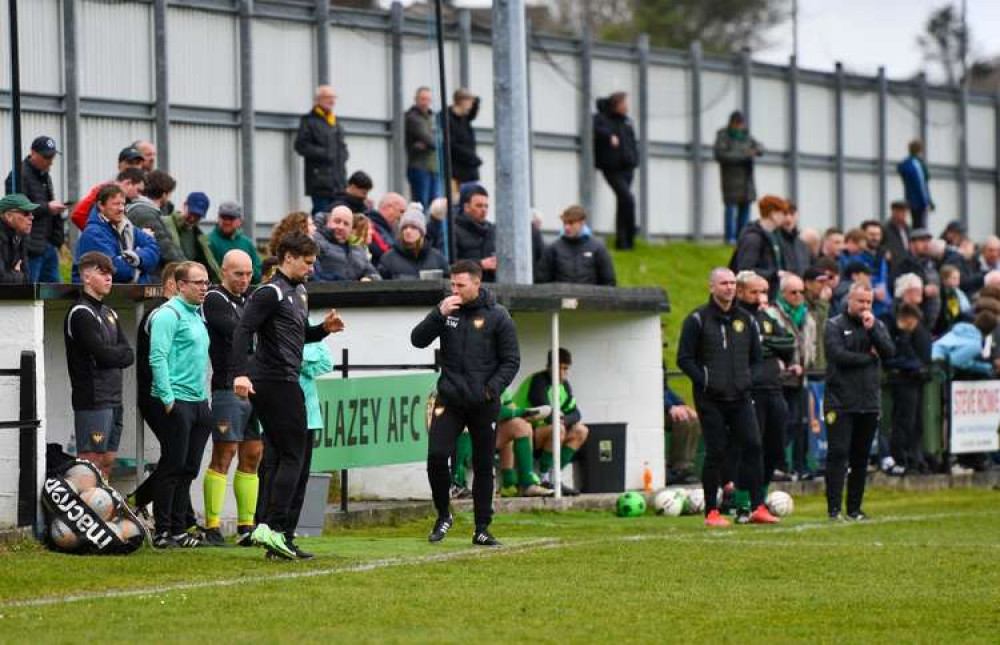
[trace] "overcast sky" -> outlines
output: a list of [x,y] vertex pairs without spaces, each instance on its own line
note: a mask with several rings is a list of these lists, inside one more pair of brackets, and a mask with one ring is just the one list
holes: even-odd
[[[800,67],[831,71],[835,62],[841,61],[848,71],[872,75],[876,73],[879,65],[885,65],[889,78],[906,78],[919,71],[924,64],[916,40],[923,31],[928,17],[935,8],[948,4],[947,0],[799,0],[799,53]],[[1000,0],[968,0],[968,19],[972,36],[971,49],[975,57],[1000,56]],[[792,29],[790,21],[768,33],[767,38],[773,45],[766,50],[755,53],[756,59],[785,65],[792,52]]]

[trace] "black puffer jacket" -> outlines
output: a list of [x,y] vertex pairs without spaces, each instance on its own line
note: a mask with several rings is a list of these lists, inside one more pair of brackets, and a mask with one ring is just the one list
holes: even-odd
[[[252,381],[278,381],[298,383],[304,344],[322,340],[327,334],[322,324],[308,325],[308,299],[304,284],[292,281],[278,270],[271,281],[259,287],[249,298],[233,337],[231,363],[234,378],[238,376],[249,376]],[[246,350],[256,333],[256,351],[250,356]]]
[[449,122],[452,171],[452,177],[460,183],[479,181],[480,177],[479,171],[482,161],[477,153],[477,144],[472,122],[477,118],[480,104],[478,96],[474,101],[469,113],[463,117],[458,116],[450,108],[448,112]]
[[[596,100],[597,111],[593,118],[593,126],[595,165],[598,169],[611,172],[632,170],[638,166],[639,158],[635,134],[630,117],[612,112],[609,97]],[[618,136],[618,146],[612,146],[611,136]]]
[[474,302],[457,310],[446,318],[437,306],[411,332],[411,342],[415,347],[425,348],[440,337],[442,369],[437,388],[439,400],[445,404],[473,407],[486,404],[499,406],[501,393],[509,386],[519,369],[520,357],[515,324],[505,308],[497,303],[491,293],[483,287]]
[[332,198],[346,188],[346,165],[349,155],[345,141],[343,129],[339,121],[333,127],[313,109],[302,117],[294,144],[295,151],[305,159],[305,193],[311,197]]
[[[487,221],[480,223],[473,221],[465,212],[460,212],[454,219],[455,229],[456,259],[480,261],[496,254],[495,227],[491,222]],[[492,282],[495,278],[495,271],[484,271],[484,280]]]
[[448,264],[441,252],[426,244],[422,244],[419,254],[405,247],[400,241],[394,247],[384,254],[379,262],[379,272],[384,279],[419,279],[419,271],[430,270],[442,270],[444,278],[450,274]]
[[589,235],[572,238],[563,236],[544,249],[534,282],[557,282],[614,286],[616,282],[614,268],[610,255],[602,243]]
[[684,321],[679,342],[677,361],[678,367],[691,379],[696,399],[734,401],[747,398],[752,385],[752,369],[761,359],[761,347],[760,336],[754,317],[749,313],[735,304],[726,312],[710,298],[709,302],[691,313]]
[[827,362],[826,390],[823,407],[827,411],[858,413],[878,413],[881,409],[881,362],[894,356],[894,344],[884,323],[878,319],[870,330],[865,329],[861,320],[844,313],[828,320],[824,338]]
[[[38,169],[30,163],[30,157],[26,157],[22,162],[19,186],[17,192],[24,194],[31,202],[40,205],[34,212],[32,230],[26,241],[28,256],[41,256],[49,243],[57,248],[61,247],[65,238],[64,220],[60,214],[51,213],[47,204],[54,200],[54,191],[50,173]],[[6,182],[6,194],[12,193],[12,177],[9,173]]]
[[116,313],[101,302],[84,293],[80,298],[67,314],[64,324],[64,341],[66,349],[67,363],[72,389],[72,406],[74,410],[96,410],[122,405],[122,370],[134,362],[134,353],[125,336]]
[[745,270],[751,270],[761,277],[768,281],[772,298],[775,294],[778,286],[778,271],[784,268],[782,261],[781,250],[776,231],[772,233],[765,230],[758,219],[747,225],[740,235],[730,266],[734,273]]

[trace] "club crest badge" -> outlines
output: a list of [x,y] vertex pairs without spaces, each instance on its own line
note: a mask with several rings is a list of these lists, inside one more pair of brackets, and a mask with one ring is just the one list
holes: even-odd
[[90,433],[91,440],[94,445],[103,445],[105,437],[105,433],[101,432],[95,432]]
[[834,411],[830,411],[826,413],[825,418],[827,425],[831,425],[835,423],[837,418],[837,413]]
[[732,325],[733,329],[736,333],[742,333],[745,329],[745,323],[741,320],[735,320]]
[[473,319],[473,325],[476,330],[481,330],[484,328],[486,320],[483,317]]

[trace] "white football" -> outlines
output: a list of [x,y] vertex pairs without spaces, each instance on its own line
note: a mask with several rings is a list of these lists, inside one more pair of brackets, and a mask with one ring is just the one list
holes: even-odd
[[794,510],[794,505],[793,498],[787,492],[775,490],[771,492],[768,496],[766,504],[771,513],[779,517],[783,517],[791,514]]

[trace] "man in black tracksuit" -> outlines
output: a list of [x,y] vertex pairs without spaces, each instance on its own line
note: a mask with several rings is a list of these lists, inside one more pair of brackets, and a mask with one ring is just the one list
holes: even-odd
[[885,325],[872,314],[873,293],[870,286],[856,281],[848,292],[846,312],[829,320],[824,335],[825,350],[828,363],[824,407],[829,443],[826,471],[826,487],[828,512],[831,519],[840,519],[846,467],[850,466],[847,488],[847,519],[862,520],[867,518],[861,509],[865,487],[867,460],[878,423],[881,406],[881,362],[894,356],[894,345]]
[[[318,250],[316,243],[304,233],[295,232],[283,237],[277,248],[279,266],[273,279],[256,290],[247,302],[242,318],[233,335],[231,364],[234,377],[233,390],[238,397],[249,397],[263,430],[264,444],[265,477],[260,483],[260,495],[269,501],[251,538],[254,543],[264,546],[274,556],[288,559],[301,558],[294,543],[289,544],[288,537],[295,530],[289,520],[290,509],[302,469],[308,467],[304,462],[308,442],[311,438],[308,432],[304,395],[298,381],[305,342],[316,342],[344,328],[343,322],[333,309],[327,313],[321,324],[308,325],[308,301],[304,283],[311,272]],[[256,333],[256,350],[251,357],[246,350]]]
[[737,491],[748,496],[755,511],[739,517],[741,521],[771,523],[778,521],[766,510],[761,495],[762,464],[761,459],[761,441],[750,393],[752,382],[751,367],[761,361],[761,342],[755,319],[746,310],[734,305],[736,282],[731,270],[717,267],[711,274],[709,302],[691,313],[683,323],[678,351],[677,365],[691,379],[698,415],[701,420],[706,449],[702,475],[705,500],[706,526],[721,527],[730,525],[719,511],[718,494],[729,443],[735,442],[740,454],[737,481]]
[[499,417],[501,394],[511,383],[519,368],[520,360],[516,328],[506,309],[497,303],[490,292],[481,287],[482,270],[477,262],[459,260],[451,269],[451,293],[412,330],[411,341],[414,346],[425,349],[438,338],[441,344],[441,374],[437,386],[437,397],[428,434],[428,477],[438,518],[428,539],[433,543],[440,542],[454,523],[449,508],[450,469],[449,458],[454,452],[458,436],[468,427],[472,443],[474,481],[473,492],[475,521],[474,546],[501,546],[488,530],[492,515],[493,479],[493,454],[495,450],[496,421]]
[[765,310],[769,286],[766,280],[751,272],[741,272],[737,277],[737,291],[741,306],[755,317],[761,337],[762,360],[751,368],[752,386],[751,391],[762,441],[764,498],[776,468],[784,466],[785,434],[788,412],[780,378],[785,366],[793,361],[795,350],[795,337]]
[[111,290],[113,269],[110,257],[98,252],[88,252],[81,256],[78,263],[83,288],[81,296],[67,314],[64,326],[64,339],[72,393],[71,402],[74,414],[75,438],[79,457],[90,460],[108,477],[114,461],[122,430],[122,370],[134,362],[134,353],[129,345],[115,311],[102,303]]

